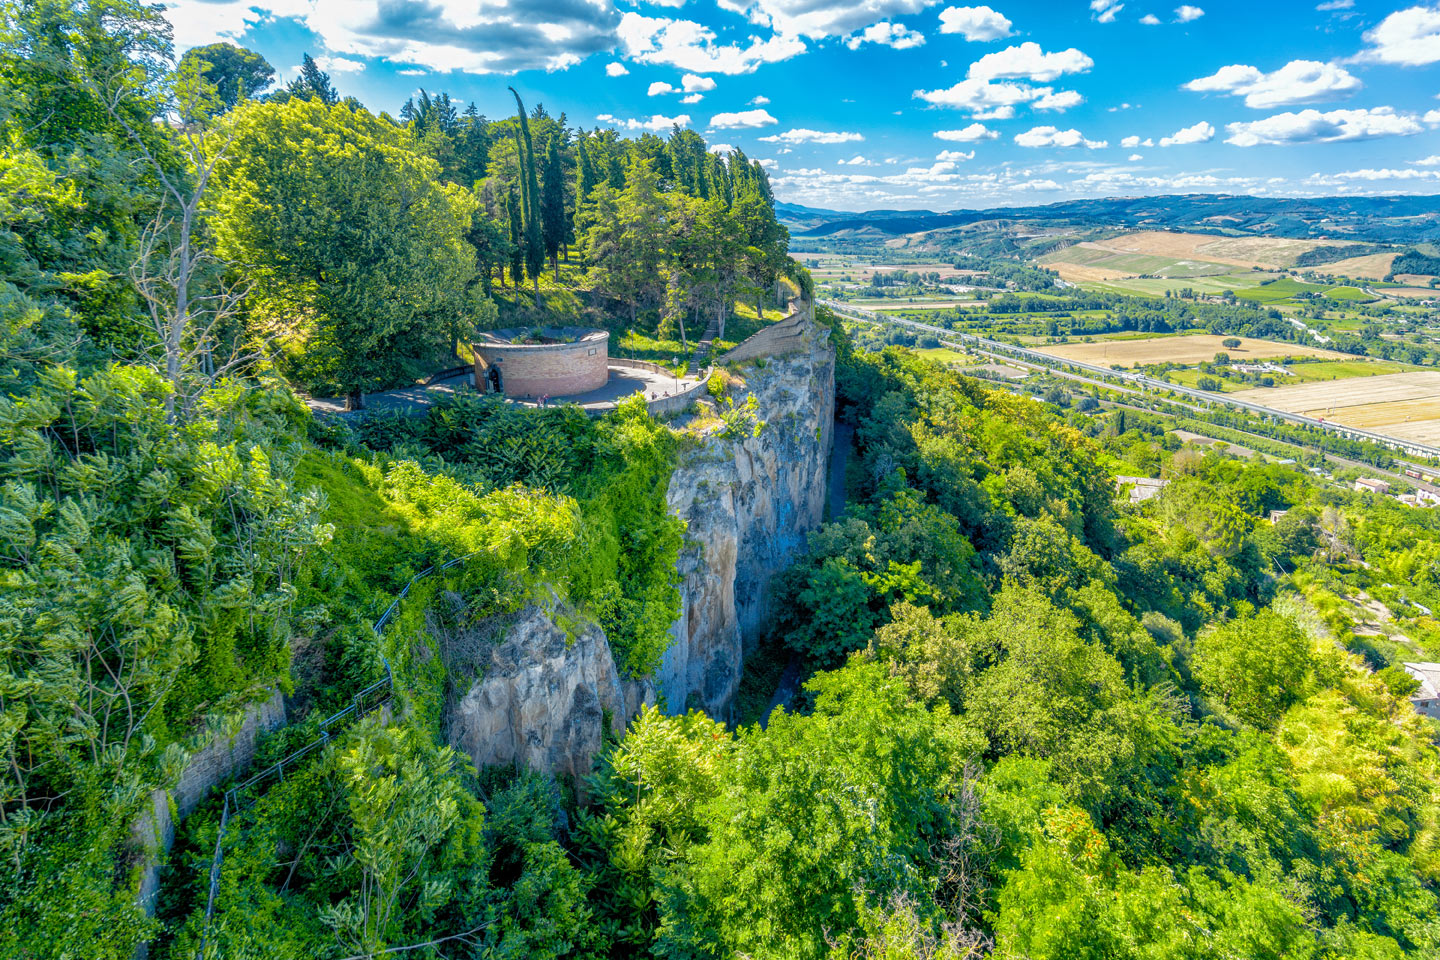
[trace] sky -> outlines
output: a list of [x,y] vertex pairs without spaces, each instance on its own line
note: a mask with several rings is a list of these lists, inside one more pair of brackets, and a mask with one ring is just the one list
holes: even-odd
[[179,52],[223,39],[261,52],[285,80],[295,75],[303,52],[315,56],[340,91],[393,115],[417,90],[441,91],[495,119],[514,110],[507,85],[578,127],[668,133],[674,124],[695,129],[716,149],[738,148],[766,165],[779,200],[836,210],[980,208],[1095,197],[1197,192],[1293,196],[1440,193],[1440,4],[1339,0],[1160,3],[1143,0],[1062,0],[961,5],[937,0],[174,0],[167,5]]

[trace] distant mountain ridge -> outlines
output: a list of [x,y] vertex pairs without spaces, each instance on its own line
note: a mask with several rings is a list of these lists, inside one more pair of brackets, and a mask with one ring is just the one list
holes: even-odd
[[779,203],[776,214],[791,227],[794,238],[820,238],[859,233],[894,236],[945,229],[990,221],[1020,221],[1089,227],[1107,226],[1230,234],[1260,234],[1299,238],[1332,238],[1403,244],[1440,240],[1440,196],[1269,198],[1236,195],[1194,194],[1073,200],[1040,206],[1024,206],[942,212],[881,210],[851,213]]

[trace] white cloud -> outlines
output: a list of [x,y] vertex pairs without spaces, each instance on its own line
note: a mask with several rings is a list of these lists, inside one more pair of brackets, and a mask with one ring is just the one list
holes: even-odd
[[803,128],[793,128],[784,133],[760,138],[762,142],[780,142],[793,144],[806,142],[822,144],[835,144],[847,142],[863,141],[864,137],[860,134],[855,132],[831,132],[819,131]]
[[910,49],[924,44],[925,40],[924,35],[899,24],[883,21],[869,26],[846,41],[846,45],[850,50],[855,50],[865,43],[873,43],[891,47],[898,50]]
[[262,9],[256,0],[168,0],[164,14],[174,27],[173,38],[177,55],[190,48],[223,40],[235,40],[248,30],[258,25],[285,17],[303,18],[310,13],[310,3],[305,0],[266,0]]
[[1128,157],[1128,161],[1133,162],[1138,161],[1143,159],[1143,155],[1136,153],[1132,154]]
[[1011,35],[1012,23],[1007,17],[988,6],[968,7],[949,7],[940,13],[940,33],[945,34],[961,33],[967,41],[982,42],[1000,39]]
[[1094,14],[1094,18],[1100,23],[1110,23],[1114,21],[1119,12],[1123,9],[1124,5],[1116,0],[1091,0],[1090,8]]
[[713,78],[701,76],[691,73],[687,73],[682,77],[681,86],[685,93],[707,92],[712,91],[716,88],[717,84]]
[[1027,41],[1021,44],[985,55],[971,65],[967,74],[969,79],[989,80],[996,79],[1025,78],[1038,82],[1052,81],[1066,74],[1087,72],[1093,65],[1093,60],[1075,47],[1052,53],[1045,53],[1038,43]]
[[1258,121],[1227,124],[1229,135],[1226,142],[1239,146],[1328,142],[1369,139],[1389,135],[1407,135],[1423,132],[1422,124],[1412,115],[1398,114],[1389,106],[1365,109],[1337,110],[1322,113],[1314,109],[1277,114]]
[[717,129],[757,128],[776,124],[778,121],[764,109],[754,109],[746,111],[718,113],[711,118],[710,127]]
[[1048,93],[1033,102],[1032,108],[1036,110],[1049,110],[1062,111],[1078,105],[1085,99],[1076,91],[1060,91],[1053,93]]
[[1220,92],[1244,97],[1247,106],[1260,109],[1286,105],[1330,101],[1344,98],[1361,88],[1362,82],[1341,66],[1310,60],[1293,60],[1274,72],[1264,73],[1254,66],[1234,64],[1220,68],[1215,74],[1187,82],[1183,88],[1197,92]]
[[650,84],[647,90],[647,96],[654,96],[667,94],[675,92],[676,88],[667,82],[659,81],[655,81]]
[[1213,125],[1206,121],[1201,121],[1188,127],[1178,130],[1170,136],[1161,138],[1159,142],[1161,147],[1209,142],[1215,135],[1216,131]]
[[1426,124],[1435,125],[1440,125],[1440,110],[1430,110],[1424,115],[1423,120]]
[[987,139],[994,139],[999,136],[997,132],[989,129],[982,124],[977,122],[961,129],[935,131],[934,136],[939,139],[956,142],[975,142]]
[[719,0],[719,5],[726,10],[746,15],[755,24],[770,27],[780,34],[818,39],[834,36],[846,36],[870,24],[920,12],[937,4],[941,0],[828,0],[824,3],[813,0]]
[[444,72],[459,71],[476,74],[512,74],[524,70],[564,70],[587,57],[613,49],[621,16],[613,6],[586,2],[537,4],[520,0],[492,0],[483,4],[453,0],[223,0],[219,3],[202,0],[178,0],[166,13],[189,35],[235,7],[252,8],[245,22],[261,23],[290,16],[316,36],[320,48],[332,55],[382,58],[392,63]]
[[1082,145],[1090,149],[1099,149],[1108,145],[1107,141],[1092,141],[1087,139],[1076,129],[1060,130],[1053,126],[1037,126],[1023,133],[1016,134],[1013,139],[1016,144],[1023,147],[1070,147]]
[[1174,11],[1178,22],[1183,23],[1194,21],[1204,16],[1205,12],[1204,10],[1196,6],[1186,4],[1178,7]]
[[1148,25],[1159,25],[1162,21],[1153,14],[1147,14],[1138,20],[1141,24]]
[[934,105],[967,111],[976,119],[1011,119],[1015,114],[1015,104],[1031,103],[1036,110],[1064,110],[1083,102],[1083,98],[1075,91],[1056,91],[1050,86],[1034,87],[1027,84],[1006,81],[990,82],[980,79],[967,79],[941,90],[915,90],[913,96]]
[[405,76],[423,76],[430,72],[430,71],[423,69],[415,69],[404,69],[397,71],[398,75]]
[[1419,160],[1411,161],[1412,164],[1418,166],[1440,166],[1440,155],[1433,155]]
[[945,150],[936,155],[935,160],[949,162],[967,161],[974,158],[975,154],[974,150],[967,152]]
[[1371,45],[1359,55],[1357,59],[1407,66],[1417,66],[1440,61],[1440,6],[1414,6],[1390,14],[1378,25],[1364,34],[1364,40]]
[[1044,95],[1028,85],[1012,83],[989,83],[983,80],[969,79],[959,82],[947,89],[930,91],[916,90],[913,96],[935,105],[966,110],[977,116],[1004,119],[1014,115],[1014,104],[1025,103]]
[[712,153],[721,154],[733,152],[735,149],[734,145],[727,143],[713,143],[708,146],[708,151]]
[[612,78],[626,75],[630,72],[624,65],[618,62],[612,62],[606,65],[605,71],[607,75]]
[[715,32],[695,21],[645,17],[633,12],[626,12],[620,20],[617,31],[621,47],[628,58],[646,63],[667,65],[697,73],[742,74],[752,72],[762,64],[782,61],[806,52],[806,45],[798,37],[778,34],[765,40],[753,37],[745,47],[735,44],[717,45]]
[[638,130],[647,130],[655,132],[662,132],[670,130],[673,126],[688,127],[691,123],[691,117],[687,114],[681,114],[674,117],[668,117],[656,114],[647,119],[621,119],[609,114],[601,114],[595,118],[600,122],[609,124],[616,127],[633,131]]
[[1354,0],[1328,0],[1317,5],[1315,9],[1321,12],[1327,12],[1352,9],[1354,5]]
[[323,55],[315,59],[317,64],[326,73],[345,73],[362,72],[367,68],[364,62],[340,56],[330,55]]
[[1144,146],[1148,147],[1153,146],[1153,139],[1149,138],[1142,139],[1138,136],[1127,136],[1120,141],[1122,147],[1132,149],[1140,146]]
[[1430,170],[1402,169],[1361,169],[1359,170],[1340,172],[1333,175],[1336,179],[1373,181],[1388,180],[1411,180],[1440,178],[1440,171]]
[[682,98],[680,102],[683,104],[694,104],[703,100],[703,94],[697,93],[693,93]]
[[837,165],[849,165],[854,166],[863,165],[867,166],[871,163],[862,155],[858,154],[848,160],[844,159],[837,160]]
[[748,105],[755,106],[763,106],[768,104],[772,101],[767,97],[762,95],[758,95],[749,101]]

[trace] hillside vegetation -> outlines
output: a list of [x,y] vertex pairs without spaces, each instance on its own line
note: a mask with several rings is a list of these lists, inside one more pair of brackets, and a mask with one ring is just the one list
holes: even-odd
[[[724,457],[768,427],[744,379],[778,375],[768,358],[713,375],[707,416],[662,424],[636,396],[596,419],[572,405],[534,410],[465,390],[416,416],[316,417],[299,391],[363,394],[448,365],[476,329],[590,311],[661,356],[713,321],[722,340],[765,324],[782,277],[808,295],[810,276],[788,257],[764,168],[735,152],[720,158],[692,131],[626,140],[612,130],[579,131],[538,104],[497,122],[426,92],[390,117],[340,95],[313,59],[281,90],[259,54],[219,44],[174,63],[165,20],[129,0],[0,3],[0,694],[0,957],[342,960],[394,958],[756,958],[1420,958],[1440,952],[1440,764],[1435,725],[1414,712],[1405,659],[1440,659],[1440,519],[1277,465],[1197,452],[1147,414],[1061,408],[998,390],[901,349],[861,352],[822,306],[815,331],[834,348],[838,419],[852,439],[839,509],[771,585],[770,615],[750,646],[803,681],[763,722],[732,723],[670,702],[603,717],[604,749],[579,777],[474,764],[449,744],[446,718],[521,610],[543,602],[567,638],[598,625],[623,681],[654,676],[684,609],[677,567],[687,535],[666,499],[686,456]],[[166,856],[151,819],[198,750],[234,736],[244,709],[282,692],[290,722],[262,739],[252,772],[318,740],[318,747],[227,809],[216,790],[181,822]],[[1094,294],[1063,307],[1114,313],[1128,330],[1294,331],[1277,311]],[[1044,271],[1000,263],[986,277],[1017,288],[989,301],[1000,316],[1058,315]],[[389,671],[395,685],[387,706],[320,735],[320,721]],[[1165,491],[1139,506],[1116,494],[1115,475],[1165,477]],[[1354,598],[1386,608],[1388,633],[1361,627]],[[152,913],[138,897],[148,867],[164,860]],[[225,853],[207,914],[216,844]],[[383,632],[372,624],[407,589]]]

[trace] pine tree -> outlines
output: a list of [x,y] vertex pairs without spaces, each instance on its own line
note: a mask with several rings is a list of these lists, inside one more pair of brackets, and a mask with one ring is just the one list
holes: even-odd
[[626,182],[624,169],[620,159],[616,153],[612,153],[609,158],[607,170],[608,185],[617,192],[625,190]]
[[317,99],[326,105],[333,106],[341,102],[338,93],[333,86],[327,73],[321,70],[316,61],[306,52],[302,57],[302,63],[299,76],[286,87],[287,97],[281,99],[295,98],[300,99]]
[[550,258],[552,274],[558,274],[558,254],[560,246],[564,243],[568,232],[568,213],[565,202],[565,172],[558,144],[559,136],[552,136],[546,151],[543,182],[540,203],[540,215],[545,253]]

